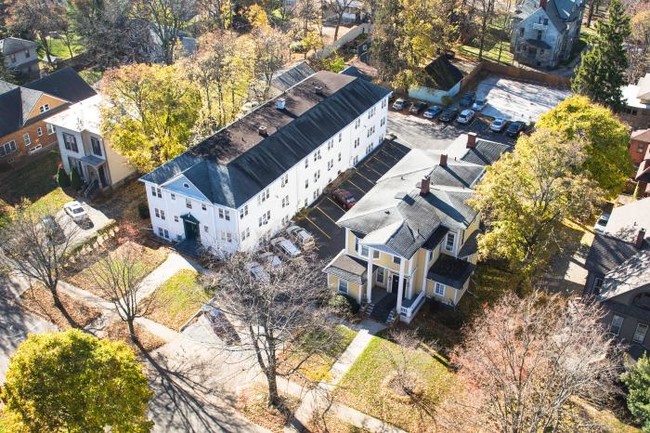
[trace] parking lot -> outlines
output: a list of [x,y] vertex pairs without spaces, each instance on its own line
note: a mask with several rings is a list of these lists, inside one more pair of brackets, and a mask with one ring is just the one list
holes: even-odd
[[[344,230],[336,225],[336,222],[346,211],[328,195],[324,194],[315,203],[310,206],[306,217],[296,223],[313,234],[316,238],[318,249],[318,254],[321,259],[328,260],[334,257],[345,246]],[[350,191],[358,201],[376,184],[376,181],[408,153],[410,149],[402,144],[398,140],[387,140],[377,149],[361,162],[349,177],[338,186],[341,188]]]

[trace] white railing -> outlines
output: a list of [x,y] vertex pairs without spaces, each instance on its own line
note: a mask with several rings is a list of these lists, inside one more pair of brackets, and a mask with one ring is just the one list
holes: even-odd
[[409,307],[401,306],[401,315],[407,318],[411,318],[417,311],[419,307],[423,302],[425,298],[425,291],[421,291],[413,303]]

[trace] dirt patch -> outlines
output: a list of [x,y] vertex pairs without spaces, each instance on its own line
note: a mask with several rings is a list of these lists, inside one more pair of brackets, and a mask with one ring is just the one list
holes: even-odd
[[417,376],[409,372],[400,373],[396,371],[394,371],[387,375],[382,384],[383,389],[385,389],[387,394],[392,397],[401,402],[408,403],[415,399],[420,398],[425,391],[424,384]]
[[300,404],[300,400],[294,397],[288,396],[281,396],[282,404],[280,409],[267,406],[267,393],[265,389],[260,386],[255,387],[248,389],[239,397],[237,407],[244,415],[249,420],[274,432],[283,432],[285,427]]
[[[133,343],[130,337],[127,324],[120,320],[114,320],[104,329],[105,337],[114,340],[118,340],[124,342],[133,348],[137,353],[139,348]],[[158,348],[167,343],[167,341],[150,332],[142,325],[136,324],[135,326],[135,330],[138,340],[145,351],[150,352]]]
[[[44,318],[54,323],[60,329],[69,329],[70,325],[63,315],[54,305],[51,293],[43,286],[39,284],[32,287],[24,292],[21,298],[23,307],[27,310]],[[77,325],[85,327],[101,316],[101,312],[97,309],[79,301],[64,293],[59,292],[59,296],[64,307]]]

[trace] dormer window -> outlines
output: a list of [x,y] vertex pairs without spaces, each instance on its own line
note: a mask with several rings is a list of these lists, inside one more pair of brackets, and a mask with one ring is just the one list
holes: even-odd
[[39,109],[40,113],[44,113],[50,110],[49,104],[45,104],[41,106],[40,107]]

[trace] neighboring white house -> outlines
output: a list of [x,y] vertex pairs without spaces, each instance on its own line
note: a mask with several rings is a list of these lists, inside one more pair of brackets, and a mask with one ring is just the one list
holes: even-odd
[[169,162],[142,177],[141,181],[145,184],[154,233],[163,238],[175,241],[186,239],[195,240],[221,253],[253,248],[262,240],[270,238],[289,222],[297,212],[317,199],[325,187],[341,173],[355,165],[384,141],[389,91],[358,78],[324,71],[320,71],[286,91],[283,95],[268,102]]
[[462,81],[466,74],[457,65],[453,63],[444,55],[441,55],[425,67],[423,71],[423,80],[420,85],[410,87],[408,93],[409,97],[416,99],[438,104],[443,104],[446,98],[452,98],[458,94],[462,86]]
[[517,6],[512,22],[511,51],[518,62],[532,66],[543,68],[556,68],[560,62],[569,58],[575,42],[579,39],[582,20],[586,2],[582,0],[522,0]]
[[5,65],[8,69],[28,78],[38,78],[40,74],[39,71],[39,61],[37,53],[38,44],[32,41],[11,37],[0,40],[0,51],[4,58]]
[[125,158],[115,152],[102,137],[100,127],[101,117],[100,108],[103,100],[101,95],[96,95],[70,106],[67,110],[48,119],[47,123],[55,126],[61,157],[65,170],[69,173],[74,166],[83,180],[90,186],[86,193],[90,194],[97,189],[105,190],[123,181],[136,171],[128,163]]

